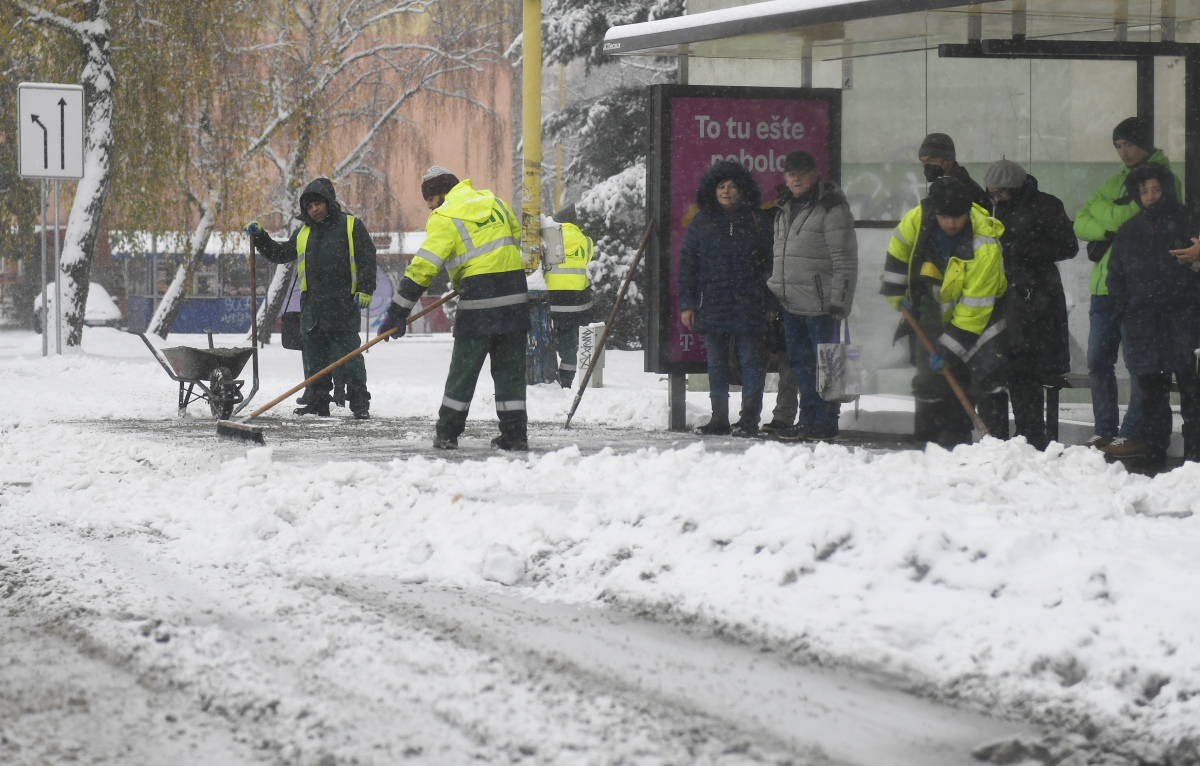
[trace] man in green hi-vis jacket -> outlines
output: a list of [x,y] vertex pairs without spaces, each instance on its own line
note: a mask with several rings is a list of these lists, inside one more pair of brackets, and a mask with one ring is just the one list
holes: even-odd
[[[1107,272],[1110,249],[1117,230],[1140,211],[1134,199],[1137,190],[1125,189],[1125,180],[1131,170],[1148,162],[1158,163],[1170,168],[1170,161],[1162,151],[1155,148],[1151,126],[1139,117],[1131,117],[1118,124],[1112,133],[1114,146],[1124,166],[1120,171],[1108,179],[1077,213],[1074,225],[1075,235],[1088,243],[1088,257],[1094,264],[1089,284],[1091,294],[1090,323],[1087,358],[1094,417],[1094,435],[1084,443],[1095,448],[1108,448],[1117,438],[1122,442],[1116,446],[1123,455],[1135,453],[1140,445],[1129,444],[1128,435],[1136,432],[1142,415],[1142,396],[1135,377],[1130,378],[1130,399],[1124,422],[1120,422],[1115,367],[1121,343],[1121,324],[1108,293]],[[1183,200],[1182,183],[1176,175],[1175,182],[1178,199]]]
[[[365,224],[342,210],[329,178],[318,178],[308,184],[301,195],[299,220],[302,224],[285,243],[275,243],[256,221],[248,224],[243,229],[253,235],[257,249],[268,260],[276,264],[297,261],[297,276],[301,290],[301,333],[308,370],[320,370],[358,347],[362,308],[368,306],[376,286],[376,249]],[[350,407],[356,419],[369,419],[370,394],[367,387],[365,363],[361,355],[342,365]],[[308,404],[295,412],[300,415],[329,416],[330,394],[333,384],[332,376],[328,375],[310,385]]]

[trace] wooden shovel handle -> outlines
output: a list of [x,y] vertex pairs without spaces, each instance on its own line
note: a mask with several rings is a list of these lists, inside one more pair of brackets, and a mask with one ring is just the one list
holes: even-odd
[[[966,411],[973,424],[982,436],[990,435],[988,431],[965,392],[954,377],[947,366],[943,366],[941,370],[952,390]],[[922,329],[909,309],[901,305],[900,310],[918,338],[931,355],[936,353],[934,346]]]
[[[377,343],[388,339],[398,328],[393,328],[349,353],[308,378],[258,409],[249,415],[248,420],[252,420],[304,388],[365,351]],[[458,295],[458,291],[454,290],[412,316],[407,320],[406,325],[410,325],[416,320]]]

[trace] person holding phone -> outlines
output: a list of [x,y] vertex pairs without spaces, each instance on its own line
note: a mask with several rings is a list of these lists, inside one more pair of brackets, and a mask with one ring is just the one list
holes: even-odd
[[1195,350],[1200,347],[1200,265],[1197,235],[1200,225],[1178,200],[1172,171],[1158,163],[1148,163],[1130,172],[1126,184],[1141,211],[1118,229],[1109,255],[1107,284],[1125,341],[1125,364],[1143,391],[1143,417],[1139,428],[1128,437],[1119,437],[1100,449],[1117,458],[1138,458],[1148,466],[1164,465],[1172,428],[1170,392],[1173,377],[1180,393],[1185,460],[1200,461],[1200,381]]

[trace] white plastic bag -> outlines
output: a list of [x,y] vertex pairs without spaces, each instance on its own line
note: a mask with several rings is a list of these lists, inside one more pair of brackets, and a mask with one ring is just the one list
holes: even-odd
[[850,343],[848,320],[844,320],[841,326],[845,328],[843,341],[838,341],[836,330],[833,343],[820,343],[817,347],[817,391],[824,400],[832,402],[845,403],[856,401],[862,393],[862,372],[860,347]]

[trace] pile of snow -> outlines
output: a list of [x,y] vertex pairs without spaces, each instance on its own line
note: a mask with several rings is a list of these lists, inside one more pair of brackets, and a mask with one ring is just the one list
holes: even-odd
[[[892,673],[929,692],[1033,716],[1083,723],[1115,741],[1145,739],[1163,748],[1200,734],[1200,465],[1190,464],[1152,479],[1133,475],[1081,446],[1039,453],[1022,443],[987,440],[969,447],[883,453],[832,445],[755,444],[742,453],[714,452],[699,443],[682,449],[584,455],[577,447],[525,457],[451,463],[433,456],[386,463],[335,460],[299,465],[277,460],[269,447],[226,461],[201,452],[59,420],[95,415],[169,417],[172,396],[143,396],[118,384],[139,364],[128,358],[87,355],[47,360],[0,355],[0,461],[6,481],[28,482],[27,492],[5,495],[0,517],[9,531],[46,523],[102,534],[145,530],[161,540],[161,555],[200,568],[223,567],[309,578],[382,576],[439,586],[518,589],[531,597],[577,603],[616,602],[721,624],[731,634],[822,661]],[[390,351],[421,362],[372,379],[376,413],[433,414],[448,359],[448,343],[420,341]],[[665,386],[654,375],[637,375],[638,355],[611,354],[606,375],[618,387],[590,392],[593,416],[620,413],[633,427],[655,427],[665,407]],[[529,400],[532,418],[559,418],[558,393],[538,388]],[[25,388],[74,390],[74,398],[43,397],[37,416],[22,409],[37,397]],[[272,362],[272,383],[286,379],[283,365]],[[491,415],[475,398],[480,418]]]

